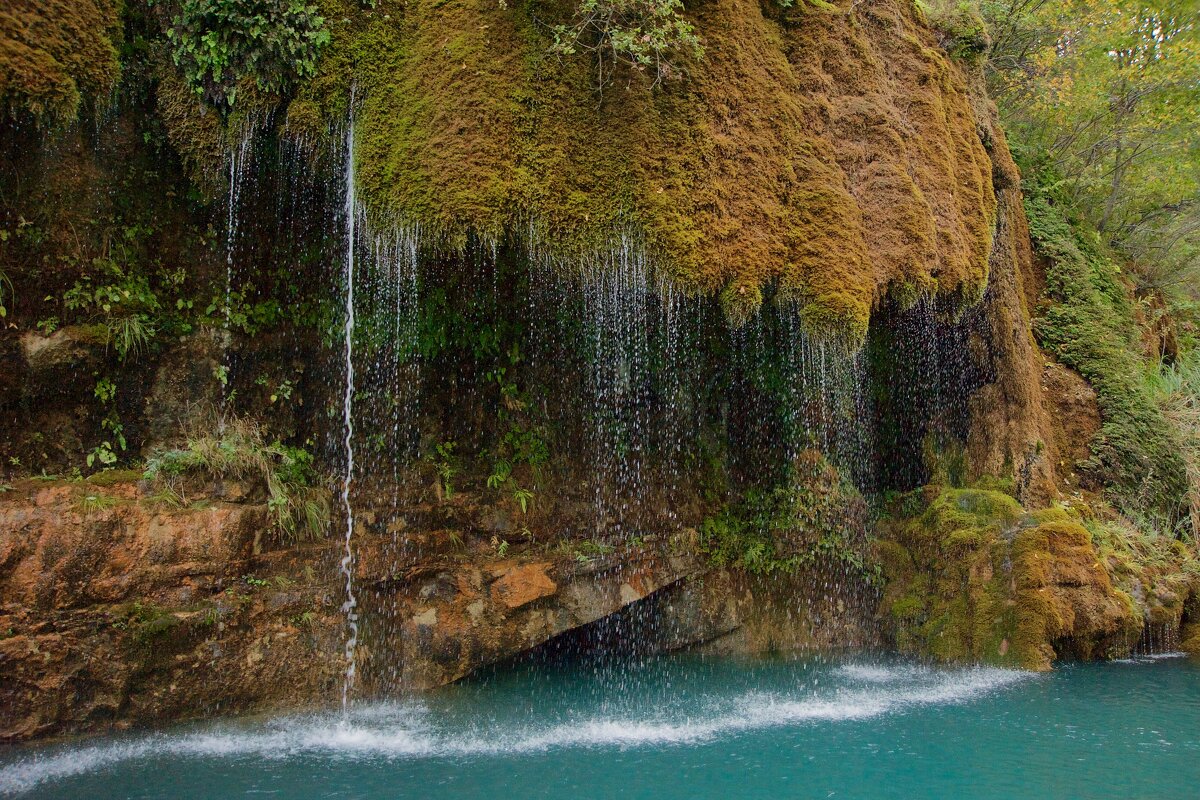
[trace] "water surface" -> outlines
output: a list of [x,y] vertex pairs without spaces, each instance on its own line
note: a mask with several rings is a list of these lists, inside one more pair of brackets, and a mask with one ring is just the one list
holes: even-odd
[[1067,665],[1045,676],[987,668],[947,669],[862,656],[847,660],[705,660],[687,657],[512,668],[411,702],[362,706],[345,719],[336,714],[228,722],[40,748],[17,748],[0,754],[0,794],[32,798],[355,798],[366,800],[389,798],[572,798],[1011,798],[1200,798],[1200,667],[1184,658],[1147,658],[1109,664]]

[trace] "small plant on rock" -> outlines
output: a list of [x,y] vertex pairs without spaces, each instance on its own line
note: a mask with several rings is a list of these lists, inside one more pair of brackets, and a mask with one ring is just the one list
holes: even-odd
[[11,299],[13,296],[13,287],[11,281],[4,272],[0,269],[0,320],[8,316],[7,304],[11,304]]
[[269,443],[260,427],[251,421],[236,419],[220,427],[219,432],[190,436],[185,447],[157,453],[148,461],[144,477],[148,481],[178,492],[177,485],[184,476],[195,473],[206,473],[210,476],[260,480],[266,488],[268,507],[277,529],[286,539],[295,540],[321,537],[326,531],[329,513],[327,492],[312,485],[314,478],[311,454],[301,448],[286,446],[277,441]]
[[435,444],[436,457],[433,463],[438,476],[438,487],[444,499],[450,499],[454,492],[452,480],[458,472],[454,451],[457,443],[451,441]]

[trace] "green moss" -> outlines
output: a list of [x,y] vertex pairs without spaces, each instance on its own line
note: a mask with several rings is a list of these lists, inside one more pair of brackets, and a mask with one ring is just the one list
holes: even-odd
[[1181,455],[1184,451],[1181,440],[1142,380],[1143,368],[1131,303],[1115,263],[1073,229],[1053,202],[1050,191],[1042,185],[1052,181],[1050,174],[1038,174],[1026,192],[1026,209],[1037,250],[1048,260],[1045,299],[1033,328],[1043,347],[1080,373],[1095,387],[1103,424],[1090,445],[1092,456],[1083,466],[1103,483],[1110,498],[1126,512],[1147,515],[1168,531],[1187,524],[1187,471]]
[[72,339],[81,343],[98,346],[108,346],[110,342],[110,331],[104,323],[87,323],[68,326],[61,330],[69,332]]
[[1063,653],[1079,657],[1100,657],[1120,652],[1135,640],[1148,613],[1131,602],[1130,594],[1115,584],[1088,530],[1060,509],[1047,509],[1028,514],[1008,495],[994,491],[942,489],[921,515],[883,523],[886,540],[878,545],[886,580],[883,608],[896,627],[895,640],[901,650],[953,661],[982,661],[1031,669],[1045,669]]
[[1015,482],[1011,476],[1000,477],[988,475],[984,475],[974,482],[973,486],[978,489],[982,489],[1000,492],[1015,498],[1017,492]]
[[922,527],[939,536],[945,537],[958,531],[969,530],[994,530],[1014,524],[1023,515],[1023,510],[1017,501],[1008,494],[992,490],[970,488],[964,489],[945,488],[941,491],[919,520]]
[[[483,0],[380,0],[366,8],[354,0],[321,0],[319,12],[331,37],[317,68],[286,109],[286,134],[308,139],[326,135],[353,111],[357,141],[356,177],[370,218],[378,227],[418,225],[431,248],[462,249],[472,238],[525,245],[533,255],[580,266],[596,262],[622,240],[634,240],[685,291],[720,295],[732,324],[743,324],[773,292],[781,303],[799,306],[804,326],[831,339],[861,344],[872,309],[885,292],[936,293],[977,302],[986,283],[995,207],[990,161],[979,140],[963,73],[946,57],[909,2],[886,0],[851,13],[784,15],[753,0],[698,5],[686,11],[708,54],[687,65],[686,74],[655,87],[638,74],[623,74],[598,94],[593,63],[551,54],[553,24],[570,21],[576,6],[566,0],[512,7]],[[106,0],[51,0],[63,23],[42,43],[17,42],[22,15],[44,15],[43,6],[20,0],[4,32],[14,43],[0,55],[15,66],[0,74],[0,96],[44,114],[71,115],[81,92],[101,93],[115,81],[116,5]],[[208,198],[220,193],[228,144],[246,126],[270,119],[282,101],[269,74],[223,77],[200,68],[205,85],[225,96],[236,87],[237,111],[226,120],[202,108],[166,53],[188,37],[163,40],[165,17],[142,13],[137,40],[155,66],[157,112],[192,178]],[[32,70],[19,47],[36,50],[58,66]],[[46,88],[17,86],[17,76],[48,76]],[[188,8],[225,9],[208,2]]]
[[1051,523],[1063,523],[1080,522],[1079,518],[1073,516],[1064,508],[1060,506],[1055,506],[1050,508],[1040,509],[1035,511],[1030,514],[1031,519],[1039,525]]
[[189,176],[205,197],[212,198],[224,192],[227,176],[224,167],[229,149],[227,132],[223,121],[216,111],[203,105],[179,75],[163,51],[159,50],[154,58],[156,108],[166,130],[169,142],[180,157]]
[[180,624],[180,618],[171,610],[149,601],[135,601],[115,609],[111,616],[113,626],[119,630],[127,630],[132,636],[132,642],[139,646],[149,646]]
[[299,99],[290,103],[287,110],[286,125],[286,130],[288,134],[295,137],[316,140],[328,131],[329,123],[322,116],[320,107],[311,100]]
[[1189,654],[1194,658],[1200,657],[1200,623],[1195,623],[1184,626],[1181,635],[1181,649]]
[[120,469],[111,469],[95,473],[86,479],[89,484],[103,487],[131,483],[136,483],[142,479],[143,474],[140,470]]
[[921,597],[913,595],[906,595],[892,603],[890,610],[893,617],[897,620],[903,622],[914,622],[926,614],[925,602]]
[[762,292],[760,286],[743,284],[739,285],[730,284],[722,293],[720,297],[726,316],[735,327],[739,327],[747,322],[758,310],[762,303]]

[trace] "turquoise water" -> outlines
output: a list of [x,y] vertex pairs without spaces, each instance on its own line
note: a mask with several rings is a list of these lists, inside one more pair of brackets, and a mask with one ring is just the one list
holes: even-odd
[[361,707],[345,720],[338,714],[238,721],[34,749],[0,750],[0,794],[32,798],[358,798],[489,798],[891,798],[1200,798],[1200,668],[1183,658],[1152,658],[1107,664],[1069,665],[1045,676],[991,669],[943,669],[861,656],[841,661],[713,660],[679,657],[568,666],[518,667],[437,693],[418,702]]

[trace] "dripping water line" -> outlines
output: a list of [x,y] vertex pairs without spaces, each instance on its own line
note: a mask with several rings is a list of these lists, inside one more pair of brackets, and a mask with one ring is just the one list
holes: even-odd
[[228,402],[228,377],[232,337],[231,320],[231,301],[236,239],[237,210],[239,181],[240,174],[239,163],[243,147],[230,149],[228,157],[229,162],[225,256],[226,267],[223,306],[223,325],[220,342],[221,354],[220,374],[221,408],[222,413],[218,414],[217,426],[219,435],[224,433],[226,418],[225,408]]
[[344,581],[346,595],[341,609],[346,616],[348,631],[344,649],[346,664],[343,686],[342,701],[343,715],[347,711],[351,692],[356,676],[356,650],[358,634],[357,600],[354,592],[353,577],[354,560],[352,546],[354,519],[350,494],[354,471],[353,424],[352,416],[354,383],[353,338],[355,323],[354,296],[354,283],[356,232],[356,201],[354,187],[354,125],[351,117],[347,134],[345,176],[346,203],[345,207],[347,240],[345,264],[346,284],[345,329],[345,386],[343,406],[345,469],[342,485],[341,498],[346,521],[344,554],[339,567]]
[[224,322],[224,347],[228,349],[231,332],[230,323],[231,317],[231,296],[233,273],[234,247],[236,234],[235,224],[236,220],[237,188],[238,168],[237,170],[238,152],[230,153],[229,164],[229,186],[226,237],[226,275],[223,310]]

